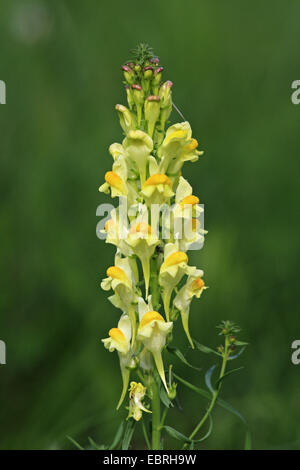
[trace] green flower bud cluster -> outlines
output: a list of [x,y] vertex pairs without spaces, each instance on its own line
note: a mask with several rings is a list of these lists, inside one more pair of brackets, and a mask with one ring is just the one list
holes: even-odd
[[[116,108],[118,112],[122,129],[126,135],[131,130],[139,129],[147,132],[154,141],[154,146],[160,145],[162,141],[165,126],[172,110],[172,103],[171,90],[173,83],[169,80],[163,83],[162,82],[163,67],[160,66],[158,57],[149,57],[149,53],[147,57],[134,61],[128,61],[122,68],[125,84],[128,106],[129,109],[126,108],[126,117],[124,108],[121,112]],[[124,120],[130,121],[130,125],[124,125]]]

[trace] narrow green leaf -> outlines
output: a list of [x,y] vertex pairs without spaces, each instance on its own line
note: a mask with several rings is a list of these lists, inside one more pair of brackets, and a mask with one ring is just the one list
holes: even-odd
[[163,426],[163,429],[172,437],[183,442],[187,443],[191,443],[193,441],[181,433],[175,429],[169,426]]
[[244,450],[250,450],[252,449],[252,445],[251,434],[249,430],[247,430],[246,434]]
[[244,368],[242,365],[241,367],[233,369],[225,373],[222,378],[219,378],[216,382],[216,386],[222,381],[230,375],[240,370],[244,369]]
[[66,436],[75,447],[80,450],[85,450],[82,446],[71,437],[70,436]]
[[212,353],[218,356],[222,357],[222,355],[213,349],[206,346],[200,343],[196,340],[193,338],[194,345],[195,345],[198,350],[207,354],[211,354]]
[[160,398],[162,402],[165,406],[169,408],[174,406],[171,400],[170,400],[164,387],[160,387]]
[[203,442],[204,440],[208,438],[212,431],[212,419],[210,416],[210,423],[209,428],[207,432],[202,438],[195,440],[193,440],[184,435],[180,432],[173,428],[169,426],[163,426],[163,429],[172,437],[185,443],[189,444],[189,449],[194,448],[194,444],[197,443]]
[[240,356],[244,351],[246,348],[246,346],[245,346],[243,347],[242,347],[240,351],[236,354],[232,356],[230,356],[229,355],[228,360],[233,360]]
[[96,444],[94,440],[90,437],[88,437],[88,439],[92,449],[97,450],[105,450],[107,447],[104,445],[100,445]]
[[216,365],[214,365],[206,372],[205,377],[205,381],[206,385],[211,392],[213,394],[214,394],[215,390],[212,385],[211,381],[212,375],[216,367]]
[[[208,399],[209,400],[211,400],[211,394],[205,390],[202,389],[186,381],[173,372],[174,377],[178,380],[183,384],[200,395]],[[244,417],[228,403],[223,400],[219,397],[216,401],[217,404],[228,411],[236,416],[246,424],[246,421]]]
[[168,346],[167,349],[168,352],[174,355],[179,359],[186,365],[191,368],[199,371],[202,369],[197,367],[189,363],[183,354],[179,349],[174,347]]
[[132,420],[134,419],[129,419],[127,423],[122,443],[122,450],[128,450],[132,439],[135,427],[136,421]]
[[108,448],[111,450],[115,449],[118,445],[122,437],[124,429],[124,423],[123,420],[118,428],[112,443],[110,447]]
[[213,420],[211,414],[209,414],[209,427],[207,432],[200,440],[199,438],[199,442],[203,442],[205,440],[211,435],[213,427]]
[[205,390],[202,389],[190,383],[183,379],[173,372],[173,376],[183,384],[187,387],[194,391],[205,398],[207,398],[209,401],[211,398],[211,394]]

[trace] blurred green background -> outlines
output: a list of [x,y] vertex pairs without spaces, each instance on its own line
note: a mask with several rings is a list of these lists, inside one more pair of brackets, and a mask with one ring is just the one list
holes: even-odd
[[[184,173],[205,205],[205,226],[209,231],[204,249],[191,255],[191,261],[204,269],[209,290],[192,306],[191,325],[193,335],[202,343],[215,347],[220,343],[214,326],[226,318],[239,322],[243,330],[240,338],[252,344],[234,366],[245,365],[245,369],[224,384],[222,395],[248,419],[255,449],[300,448],[300,368],[291,364],[291,342],[300,338],[299,311],[299,139],[300,107],[291,103],[291,82],[300,78],[299,59],[300,4],[298,0],[263,1],[217,0],[131,2],[2,0],[0,22],[1,59],[0,78],[7,84],[7,104],[0,106],[1,199],[0,206],[1,253],[0,338],[7,343],[7,365],[0,368],[0,449],[72,448],[66,434],[86,445],[88,435],[102,443],[109,443],[125,411],[117,413],[115,409],[121,387],[117,355],[106,352],[100,341],[119,316],[98,284],[113,259],[114,250],[96,237],[96,206],[110,200],[97,190],[111,165],[108,146],[123,139],[113,105],[125,102],[120,66],[129,56],[129,50],[142,40],[152,45],[165,67],[164,78],[173,80],[173,100],[189,121],[205,155],[198,163],[185,165]],[[201,446],[205,449],[237,449],[243,447],[244,430],[237,418],[217,408],[214,413],[214,431],[210,439]],[[206,406],[205,400],[180,386],[179,395],[183,410],[170,413],[169,423],[186,434],[194,427]],[[176,362],[176,372],[203,387],[203,375]],[[215,360],[210,356],[190,351],[187,358],[206,370]],[[174,343],[185,351],[188,343],[178,327]],[[143,446],[139,427],[133,446]],[[180,121],[173,111],[172,122]]]

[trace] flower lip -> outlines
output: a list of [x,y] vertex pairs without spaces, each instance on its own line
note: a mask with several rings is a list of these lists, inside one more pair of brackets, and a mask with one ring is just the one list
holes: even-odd
[[170,88],[173,86],[173,82],[169,80],[167,80],[164,84],[164,86],[166,86]]
[[117,342],[120,343],[125,346],[127,344],[125,336],[123,332],[118,328],[111,328],[108,333],[111,338]]
[[112,171],[108,171],[105,175],[105,180],[108,184],[117,189],[122,191],[124,189],[123,186],[123,182],[120,176],[116,173]]
[[202,289],[205,285],[204,281],[202,280],[204,279],[198,278],[194,280],[192,284],[192,288],[193,290],[197,290]]
[[157,95],[149,95],[146,100],[150,102],[158,102],[160,101],[160,97]]
[[144,186],[149,186],[153,185],[166,184],[170,186],[172,186],[172,183],[170,179],[167,175],[163,174],[154,174],[148,178],[144,184]]
[[157,312],[155,311],[149,311],[151,312],[147,312],[142,318],[140,322],[139,329],[143,327],[149,323],[155,320],[165,322],[164,318]]
[[167,268],[181,263],[188,263],[188,257],[186,253],[185,252],[177,251],[167,257],[162,266],[161,269],[163,268]]
[[198,146],[198,141],[194,138],[193,138],[190,143],[185,146],[185,149],[190,151],[195,150]]
[[162,72],[164,68],[163,67],[159,67],[153,72],[156,74],[158,74]]
[[116,104],[115,107],[116,110],[122,112],[126,111],[127,108],[123,105],[121,104]]
[[183,206],[186,205],[191,205],[193,206],[199,204],[199,198],[197,196],[191,195],[190,196],[186,196],[181,202],[180,204]]
[[114,220],[113,219],[109,219],[105,224],[105,231],[108,232],[115,224]]
[[113,278],[113,279],[117,279],[123,282],[128,284],[128,278],[124,271],[120,268],[116,266],[112,266],[108,268],[106,272],[107,276]]
[[153,67],[151,66],[147,66],[146,67],[145,66],[143,70],[145,71],[150,70],[154,71],[153,70]]
[[140,222],[132,226],[130,230],[130,233],[142,233],[147,234],[145,233],[151,234],[151,226],[144,222]]
[[123,67],[122,65],[122,70],[126,72],[130,72],[128,73],[132,72],[131,68],[127,65],[124,65]]
[[142,89],[143,88],[139,85],[137,84],[133,84],[131,85],[132,89],[135,89],[141,91]]

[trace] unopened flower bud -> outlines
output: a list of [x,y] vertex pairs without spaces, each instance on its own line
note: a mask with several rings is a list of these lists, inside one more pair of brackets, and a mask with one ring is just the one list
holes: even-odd
[[217,349],[219,353],[223,353],[224,349],[224,347],[225,346],[221,345],[220,346],[219,345]]
[[148,94],[150,89],[150,81],[153,75],[153,67],[149,66],[145,66],[143,70],[142,86],[146,94]]
[[144,103],[144,92],[141,86],[137,84],[132,84],[131,88],[132,90],[133,99],[137,109],[137,118],[138,126],[140,126],[142,114],[142,107]]
[[158,57],[154,57],[151,59],[151,63],[155,65],[158,65],[159,63],[159,58]]
[[145,119],[147,122],[147,127],[148,133],[152,139],[152,137],[154,132],[155,125],[159,118],[160,112],[160,100],[159,96],[150,95],[146,100],[145,103],[144,107],[145,113]]
[[177,383],[175,383],[173,382],[171,386],[170,385],[168,389],[169,391],[168,396],[170,400],[174,400],[176,396],[177,392]]
[[161,97],[161,105],[163,108],[168,107],[171,103],[171,89],[173,85],[173,83],[169,80],[162,84],[162,85],[160,88],[159,93],[160,99]]
[[150,79],[152,77],[153,73],[153,67],[149,66],[145,66],[147,67],[144,67],[143,72],[143,77],[146,79]]
[[129,369],[133,370],[137,368],[139,364],[139,360],[138,357],[133,357],[135,358],[132,358],[128,366]]
[[230,343],[233,344],[236,340],[235,336],[230,336],[229,339]]
[[172,111],[172,106],[171,89],[173,85],[173,83],[172,82],[168,80],[161,86],[159,91],[159,95],[161,99],[161,107],[162,111],[161,116],[161,129],[164,129],[166,122],[170,115]]
[[134,105],[134,101],[132,96],[132,92],[130,87],[129,85],[125,85],[125,87],[127,98],[128,105],[131,110],[133,106]]
[[131,68],[126,65],[124,66],[122,66],[122,68],[124,76],[125,79],[128,84],[132,84],[134,81],[134,72]]
[[153,94],[157,95],[158,93],[158,89],[161,82],[162,76],[163,67],[157,67],[159,68],[155,69],[153,76],[152,83],[153,90]]
[[114,107],[117,111],[120,120],[120,124],[125,134],[126,134],[131,130],[135,129],[134,123],[131,112],[124,106],[120,104],[118,104]]

